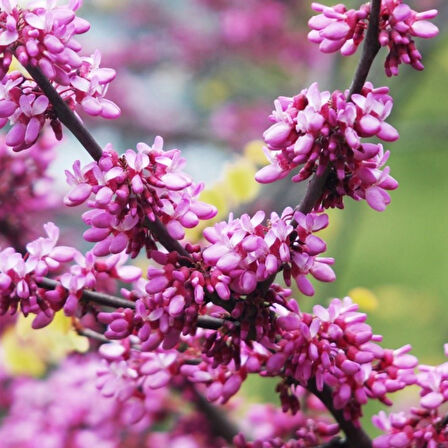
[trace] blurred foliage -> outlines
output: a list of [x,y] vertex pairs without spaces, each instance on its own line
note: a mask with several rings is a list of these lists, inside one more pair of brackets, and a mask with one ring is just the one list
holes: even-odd
[[3,356],[4,366],[9,374],[18,375],[42,376],[46,371],[49,365],[56,364],[61,361],[70,353],[74,351],[85,352],[89,349],[89,343],[87,338],[78,335],[73,328],[72,319],[64,316],[63,312],[57,312],[51,325],[39,330],[34,330],[31,326],[32,318],[24,318],[21,314],[15,325],[8,328],[3,334],[0,341]]

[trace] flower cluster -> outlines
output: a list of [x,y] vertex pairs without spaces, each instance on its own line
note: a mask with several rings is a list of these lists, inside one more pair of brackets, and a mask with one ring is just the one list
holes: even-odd
[[[303,413],[299,412],[293,415],[285,413],[271,405],[253,405],[249,411],[245,421],[243,421],[243,427],[252,437],[254,441],[248,442],[242,434],[238,435],[234,441],[235,445],[239,448],[256,448],[260,447],[273,448],[277,447],[294,448],[305,448],[317,446],[329,441],[330,438],[338,433],[339,429],[338,425],[321,415],[323,410],[321,403],[306,393],[301,387],[299,393],[309,412],[314,414],[312,419]],[[288,439],[286,443],[282,440]]]
[[74,173],[66,171],[68,183],[73,186],[65,200],[66,205],[75,206],[85,202],[93,194],[95,198],[88,201],[88,205],[91,209],[83,215],[83,221],[92,227],[84,233],[84,238],[88,241],[97,243],[94,249],[94,254],[100,256],[127,250],[134,258],[143,246],[150,250],[157,248],[145,223],[160,220],[172,238],[179,240],[184,237],[184,228],[194,228],[201,219],[211,219],[218,211],[212,206],[199,201],[197,197],[203,188],[203,184],[194,184],[189,176],[182,171],[185,161],[180,155],[180,151],[176,149],[163,151],[163,138],[157,137],[152,147],[142,143],[137,144],[137,151],[128,149],[121,158],[111,147],[107,147],[98,163],[94,162],[81,169],[79,161],[75,162],[73,169]]
[[149,427],[165,419],[166,414],[175,404],[166,389],[154,390],[148,395],[144,404],[144,415],[138,425],[132,424],[133,419],[131,403],[112,400],[101,395],[95,387],[96,373],[101,367],[101,362],[96,355],[91,354],[84,357],[74,355],[65,361],[45,379],[17,378],[11,380],[9,387],[11,394],[11,406],[8,414],[2,422],[0,433],[3,448],[35,448],[36,446],[78,448],[92,446],[105,448],[120,447],[140,447],[142,438]]
[[259,182],[268,183],[285,177],[295,168],[301,166],[300,172],[291,179],[295,182],[303,181],[313,174],[322,175],[329,169],[328,179],[320,200],[315,208],[319,208],[320,204],[326,207],[343,207],[343,198],[346,194],[356,200],[366,199],[369,205],[376,210],[382,211],[390,201],[387,191],[397,188],[398,184],[389,174],[389,168],[381,169],[388,157],[388,151],[384,154],[382,145],[362,141],[363,138],[377,137],[386,141],[395,141],[399,136],[395,128],[385,121],[390,114],[393,104],[388,87],[374,88],[370,83],[366,83],[360,94],[353,94],[349,101],[347,97],[348,93],[320,91],[316,82],[294,97],[279,97],[275,102],[275,110],[270,117],[274,124],[263,133],[266,144],[265,153],[271,164],[263,168],[257,173],[256,178]]
[[89,30],[88,22],[76,16],[75,12],[81,4],[80,0],[71,1],[68,6],[58,6],[56,1],[48,2],[44,6],[39,2],[32,2],[29,8],[25,9],[20,8],[15,0],[3,0],[1,4],[0,21],[1,28],[0,37],[0,71],[2,80],[0,86],[0,126],[4,126],[8,121],[12,126],[6,137],[6,143],[17,151],[28,148],[35,143],[46,120],[49,119],[57,137],[61,137],[61,127],[49,101],[32,78],[17,71],[8,72],[14,55],[24,67],[38,67],[50,80],[65,102],[73,109],[79,104],[87,114],[109,118],[116,118],[120,113],[119,108],[112,102],[104,98],[109,84],[115,77],[115,70],[107,68],[100,68],[101,55],[97,51],[90,57],[80,56],[81,46],[73,37]]
[[178,269],[174,259],[161,253],[151,254],[165,265],[161,268],[149,267],[148,272],[148,280],[142,279],[135,283],[133,291],[125,293],[125,297],[136,302],[136,307],[135,311],[128,309],[118,309],[111,313],[100,313],[98,317],[101,322],[108,325],[105,335],[111,339],[122,339],[131,334],[138,335],[142,351],[148,351],[153,350],[161,344],[164,349],[168,350],[176,346],[181,334],[195,333],[198,316],[205,305],[204,296],[205,279],[203,274],[193,268],[182,267]]
[[85,289],[92,289],[108,293],[114,293],[117,288],[117,281],[129,283],[136,281],[141,277],[141,269],[135,266],[129,265],[124,265],[128,258],[124,252],[112,255],[104,259],[98,259],[91,250],[84,255],[78,252],[74,256],[75,265],[71,266],[69,271],[61,275],[59,280],[59,284],[55,289],[45,293],[46,298],[53,303],[54,306],[63,307],[65,314],[69,316],[75,315],[79,307],[79,302]]
[[[410,345],[394,351],[382,348],[375,343],[381,340],[381,336],[373,335],[371,327],[365,323],[366,315],[357,311],[358,307],[348,296],[343,300],[333,299],[328,309],[316,304],[313,314],[299,312],[296,302],[290,300],[289,309],[295,308],[295,312],[284,312],[278,319],[278,324],[281,335],[274,354],[266,361],[266,374],[272,376],[280,376],[288,380],[293,379],[305,388],[311,380],[320,392],[326,386],[331,388],[334,408],[343,410],[346,419],[357,421],[362,414],[361,407],[370,399],[375,398],[385,403],[390,404],[386,394],[403,388],[410,384],[414,384],[416,380],[413,370],[417,363],[417,359],[409,354]],[[297,398],[293,395],[281,384],[279,389],[284,409],[297,409]]]
[[215,288],[221,299],[229,299],[231,290],[240,294],[249,294],[255,291],[257,284],[264,281],[282,269],[285,281],[289,285],[293,276],[302,294],[313,295],[315,290],[306,275],[310,274],[320,281],[331,282],[336,278],[330,266],[334,260],[330,258],[322,258],[318,256],[326,250],[326,243],[313,234],[328,226],[328,216],[313,214],[304,215],[287,207],[280,218],[274,211],[267,226],[262,225],[266,214],[260,210],[251,219],[247,214],[235,220],[231,215],[228,222],[222,222],[204,230],[204,236],[212,244],[204,249],[203,258],[207,265],[212,266],[211,274],[216,280]]
[[[53,319],[55,312],[63,308],[66,315],[72,316],[76,314],[79,308],[79,302],[85,289],[92,289],[108,293],[115,293],[117,281],[130,282],[138,280],[141,275],[141,270],[134,266],[124,265],[128,257],[125,253],[115,254],[105,259],[97,259],[92,252],[88,252],[85,256],[75,249],[68,246],[57,246],[59,235],[59,228],[51,222],[43,225],[48,237],[40,237],[26,245],[26,254],[17,253],[11,246],[0,252],[0,314],[13,314],[19,310],[26,316],[31,313],[36,315],[33,324],[33,328],[40,328],[49,324]],[[42,282],[49,273],[59,273],[62,264],[75,261],[68,271],[62,274],[55,286],[50,288]]]
[[75,256],[76,250],[67,246],[56,246],[59,236],[59,229],[51,222],[43,225],[48,237],[40,237],[26,245],[27,253],[25,257],[10,247],[0,251],[0,314],[15,313],[20,305],[20,311],[26,316],[31,313],[36,315],[33,321],[33,328],[40,328],[47,325],[52,321],[55,309],[49,301],[44,299],[44,291],[38,285],[39,280],[50,272],[58,270],[62,263],[71,261]]
[[[434,38],[438,33],[438,28],[427,19],[433,19],[438,14],[437,10],[430,10],[418,13],[401,0],[382,0],[381,5],[379,27],[379,42],[381,46],[388,47],[389,51],[385,63],[386,76],[398,75],[398,67],[400,63],[409,64],[417,70],[422,70],[423,66],[421,61],[422,57],[414,42],[414,37],[427,38]],[[313,2],[312,8],[320,14],[309,19],[309,25],[312,30],[308,35],[310,42],[318,43],[321,51],[325,53],[331,53],[339,50],[345,56],[352,55],[363,40],[370,16],[371,4],[367,3],[363,5],[357,10],[352,9],[348,10],[342,3],[332,7]]]
[[[398,446],[402,448],[410,448],[415,446],[433,448],[440,446],[445,446],[448,442],[448,428],[445,413],[439,408],[448,401],[448,361],[438,366],[418,365],[417,384],[421,389],[420,407],[411,409],[409,414],[402,412],[388,415],[382,410],[378,415],[373,417],[373,423],[386,434],[377,437],[372,444],[376,448],[386,448]],[[445,345],[445,352],[448,357],[448,345]]]

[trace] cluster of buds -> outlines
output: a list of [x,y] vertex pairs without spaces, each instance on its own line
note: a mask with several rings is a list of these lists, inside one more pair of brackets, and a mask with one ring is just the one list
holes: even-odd
[[137,335],[140,341],[140,346],[143,351],[155,350],[161,343],[164,350],[170,349],[177,345],[181,334],[195,333],[197,318],[205,306],[204,295],[205,278],[201,272],[193,268],[177,266],[175,255],[169,257],[165,254],[152,252],[152,256],[164,264],[162,268],[149,267],[148,272],[148,281],[142,278],[134,284],[133,290],[125,293],[126,298],[137,302],[135,311],[128,309],[118,309],[111,313],[100,313],[98,317],[101,322],[108,325],[105,335],[110,339],[123,339],[132,334]]
[[43,225],[48,237],[40,237],[26,246],[27,252],[25,256],[17,252],[11,246],[0,252],[0,314],[13,313],[17,312],[19,308],[24,315],[33,314],[37,315],[32,322],[33,328],[40,328],[46,326],[52,321],[55,310],[60,308],[52,306],[51,302],[44,299],[45,291],[37,285],[40,279],[50,272],[57,271],[63,263],[73,260],[75,256],[76,250],[67,246],[57,246],[59,235],[59,229],[51,222]]
[[26,149],[35,143],[45,122],[49,120],[58,139],[61,139],[61,126],[48,99],[39,88],[35,81],[26,74],[16,71],[8,72],[14,55],[24,67],[38,67],[51,82],[68,106],[74,110],[79,104],[85,112],[91,115],[106,118],[117,118],[121,111],[114,103],[104,98],[109,84],[116,77],[113,69],[100,67],[101,53],[96,52],[88,58],[79,54],[82,48],[73,36],[87,32],[90,26],[87,21],[74,15],[81,4],[80,0],[73,1],[67,6],[57,6],[55,2],[47,2],[46,7],[42,7],[41,2],[31,2],[27,9],[20,8],[15,0],[3,0],[1,4],[0,17],[0,71],[1,75],[0,96],[0,127],[9,122],[11,126],[6,138],[6,143],[16,151]]
[[[111,294],[116,291],[117,281],[126,282],[135,282],[141,277],[141,270],[134,266],[124,265],[128,257],[123,253],[113,255],[105,259],[97,259],[92,252],[88,252],[85,256],[75,249],[68,246],[57,246],[60,231],[56,225],[50,222],[43,225],[48,237],[41,237],[27,244],[25,256],[17,252],[11,246],[0,252],[0,315],[16,313],[19,309],[23,315],[34,314],[33,328],[41,328],[49,324],[53,319],[55,312],[63,308],[66,315],[72,316],[76,314],[79,309],[79,302],[85,289],[94,289]],[[68,271],[61,275],[54,289],[47,290],[46,285],[42,282],[47,275],[51,273],[59,274],[62,264],[75,261]]]
[[[438,366],[418,365],[417,384],[421,389],[420,407],[411,409],[409,413],[401,412],[388,415],[383,411],[373,417],[373,422],[384,434],[376,438],[373,443],[374,448],[387,448],[391,447],[410,448],[415,446],[433,448],[446,445],[448,441],[448,427],[445,413],[441,408],[448,400],[448,361]],[[448,357],[448,345],[445,345],[445,353]]]
[[257,286],[282,269],[285,282],[290,285],[292,276],[302,293],[309,296],[314,294],[314,288],[306,275],[310,274],[319,281],[330,282],[336,278],[330,265],[335,261],[331,258],[325,258],[317,256],[326,250],[325,242],[313,234],[328,226],[328,216],[324,214],[310,214],[306,215],[287,207],[280,218],[274,211],[267,226],[263,225],[265,214],[260,210],[251,219],[247,214],[238,219],[229,218],[229,222],[221,222],[212,227],[205,229],[204,236],[212,244],[203,250],[203,257],[206,264],[212,266],[211,275],[217,279],[215,287],[217,293],[224,300],[229,299],[231,291],[241,294],[251,294],[256,290]]
[[85,202],[93,194],[94,198],[86,202],[91,209],[83,215],[84,222],[92,227],[83,234],[86,241],[95,242],[94,255],[101,256],[126,250],[135,258],[144,245],[148,251],[156,248],[155,243],[145,225],[149,221],[153,222],[159,220],[165,225],[170,237],[180,241],[185,235],[184,228],[193,228],[203,219],[209,219],[215,216],[217,212],[216,208],[196,199],[203,188],[203,184],[194,184],[189,176],[182,171],[186,160],[180,156],[180,151],[176,149],[163,151],[163,138],[157,137],[152,147],[142,143],[137,144],[137,151],[128,149],[121,158],[109,145],[98,162],[93,162],[81,169],[79,161],[75,162],[72,173],[66,170],[68,184],[73,185],[65,200],[66,205],[75,206]]
[[[381,341],[381,336],[372,334],[371,327],[365,323],[366,315],[357,311],[359,307],[347,296],[344,300],[333,299],[328,309],[316,304],[312,314],[300,313],[294,300],[289,302],[289,309],[296,308],[293,312],[285,311],[278,319],[278,325],[281,335],[274,354],[266,361],[266,374],[270,376],[281,376],[287,380],[292,379],[304,387],[308,385],[310,381],[314,381],[318,391],[322,391],[326,385],[331,388],[334,408],[343,410],[345,419],[357,421],[362,414],[361,407],[370,399],[377,399],[385,403],[391,404],[385,394],[397,391],[415,383],[416,379],[413,371],[418,362],[416,358],[408,354],[410,345],[394,351],[381,348],[376,342]],[[283,408],[295,410],[298,405],[295,395],[286,393],[280,388]]]
[[398,184],[389,174],[389,168],[381,169],[388,157],[388,151],[384,154],[382,145],[362,141],[363,138],[377,137],[385,141],[396,141],[400,135],[386,120],[394,104],[387,87],[375,88],[367,82],[359,95],[354,93],[348,101],[348,92],[320,92],[317,83],[313,83],[310,87],[294,97],[279,97],[275,102],[275,110],[270,117],[274,124],[263,133],[266,144],[265,153],[271,164],[263,168],[257,173],[256,178],[259,182],[268,183],[285,177],[295,168],[301,166],[300,172],[291,179],[295,182],[302,182],[314,173],[321,177],[330,168],[327,182],[319,202],[314,208],[343,207],[343,196],[349,196],[356,200],[365,198],[370,206],[376,210],[383,211],[390,201],[387,191],[397,188]]
[[[437,14],[437,10],[430,10],[418,13],[401,0],[382,0],[379,18],[379,45],[390,48],[385,63],[385,69],[387,76],[398,75],[398,67],[400,63],[409,64],[414,68],[420,71],[424,68],[421,61],[422,57],[415,45],[414,38],[433,38],[438,34],[439,28],[427,20],[434,18]],[[312,8],[320,14],[309,19],[309,25],[312,30],[308,35],[310,41],[319,44],[319,49],[325,53],[331,53],[337,51],[346,56],[353,54],[363,40],[370,16],[371,8],[370,3],[363,4],[358,10],[348,9],[342,3],[331,7],[317,3],[313,3]]]

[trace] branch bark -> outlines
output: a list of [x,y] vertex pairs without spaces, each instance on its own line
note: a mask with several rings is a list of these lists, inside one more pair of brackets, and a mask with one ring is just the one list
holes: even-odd
[[[135,309],[135,302],[108,294],[89,290],[84,290],[81,297],[81,300],[113,308],[126,308]],[[222,319],[211,316],[199,316],[198,319],[197,326],[201,328],[217,330],[224,325],[224,320]],[[56,288],[58,282],[52,279],[44,278],[38,283],[38,286],[47,290],[52,290]]]
[[[348,101],[353,94],[360,93],[364,85],[373,62],[381,47],[378,40],[379,28],[379,20],[381,5],[381,0],[371,0],[371,9],[368,27],[361,57],[349,90]],[[309,183],[305,194],[297,209],[305,214],[311,212],[315,205],[322,195],[330,170],[328,169],[320,176],[315,175]]]
[[76,114],[72,111],[61,97],[54,87],[38,67],[28,64],[25,68],[48,98],[53,107],[55,113],[57,117],[72,133],[79,141],[92,157],[94,160],[98,161],[102,154],[102,148],[83,124]]
[[357,426],[350,420],[346,420],[343,414],[342,410],[335,409],[333,404],[332,391],[328,386],[324,386],[323,391],[319,391],[316,386],[315,381],[311,379],[306,388],[322,401],[333,416],[346,436],[346,448],[372,448],[372,441],[362,428]]

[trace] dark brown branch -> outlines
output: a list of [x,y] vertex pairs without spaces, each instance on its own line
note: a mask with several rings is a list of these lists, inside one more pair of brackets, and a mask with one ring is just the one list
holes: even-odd
[[38,85],[48,98],[58,119],[68,128],[90,154],[94,160],[98,161],[102,154],[102,148],[96,141],[77,116],[68,106],[58,93],[51,83],[41,71],[38,67],[33,66],[30,64],[26,66],[27,70]]
[[379,31],[379,23],[381,4],[381,0],[371,0],[371,8],[368,28],[366,34],[366,38],[363,47],[363,52],[350,88],[348,99],[355,93],[360,93],[364,85],[373,62],[380,48],[378,37]]
[[160,221],[156,216],[155,222],[148,219],[146,219],[144,224],[151,232],[155,236],[162,246],[170,252],[177,252],[182,258],[180,262],[184,261],[185,262],[180,264],[185,264],[192,265],[191,254],[176,240],[170,236],[166,228]]
[[[381,0],[371,0],[371,9],[368,28],[366,34],[366,38],[363,47],[363,51],[353,79],[351,85],[349,92],[348,99],[350,99],[353,94],[360,93],[364,85],[373,62],[380,48],[378,37],[379,29],[379,20]],[[309,183],[304,197],[300,203],[297,209],[305,214],[311,212],[322,195],[330,171],[328,168],[322,176],[315,175]]]
[[217,435],[223,437],[227,442],[232,443],[235,436],[240,432],[237,427],[226,417],[228,416],[212,404],[198,392],[196,388],[192,385],[191,389],[194,395],[194,400],[196,408],[206,416],[213,432]]
[[110,340],[102,334],[93,330],[86,328],[76,328],[76,332],[81,336],[83,336],[104,343],[108,343],[113,342]]
[[334,417],[340,428],[345,434],[347,441],[347,448],[372,448],[372,442],[362,428],[354,425],[353,421],[345,419],[342,410],[335,409],[333,404],[332,391],[328,386],[324,386],[323,391],[318,391],[314,380],[310,380],[308,384],[307,389],[320,399]]
[[[89,302],[113,308],[126,308],[135,309],[135,302],[108,294],[88,290],[84,290],[82,294],[81,299],[86,302]],[[220,328],[224,325],[224,320],[222,319],[211,316],[198,316],[197,327],[208,329],[214,329],[216,330]],[[49,290],[55,289],[58,283],[57,281],[47,278],[43,278],[38,285],[43,288]]]

